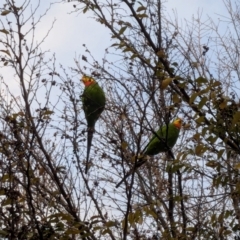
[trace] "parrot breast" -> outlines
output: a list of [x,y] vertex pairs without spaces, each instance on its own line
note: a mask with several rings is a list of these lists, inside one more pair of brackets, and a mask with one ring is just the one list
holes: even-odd
[[87,121],[88,127],[92,128],[95,124],[104,109],[106,100],[105,97],[105,95],[101,87],[96,83],[90,85],[85,87],[85,89],[83,93],[83,108],[85,115]]

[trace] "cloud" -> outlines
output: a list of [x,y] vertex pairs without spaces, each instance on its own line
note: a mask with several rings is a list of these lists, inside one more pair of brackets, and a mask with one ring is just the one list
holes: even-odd
[[72,4],[55,4],[46,16],[42,20],[36,32],[37,39],[42,39],[46,35],[47,31],[50,27],[54,20],[56,20],[53,28],[44,42],[42,49],[49,50],[57,53],[57,57],[61,62],[68,63],[72,62],[75,54],[82,54],[85,49],[81,46],[84,44],[95,54],[93,55],[103,56],[104,50],[109,44],[109,33],[105,27],[97,22],[86,14],[69,13],[74,10]]
[[[73,5],[64,3],[60,4],[53,4],[49,11],[43,17],[37,25],[34,34],[34,44],[41,42],[51,28],[53,22],[55,21],[53,28],[40,47],[42,51],[50,51],[51,54],[56,53],[57,63],[62,63],[65,67],[74,66],[74,57],[80,55],[85,54],[83,46],[84,43],[98,60],[99,60],[103,57],[105,49],[110,43],[110,35],[107,29],[92,18],[90,18],[88,14],[70,13],[74,11]],[[18,95],[20,94],[20,90],[17,76],[15,74],[15,70],[10,67],[3,67],[1,70],[1,74],[13,92]],[[38,8],[34,17],[35,22],[40,14],[44,14],[49,5],[45,3]],[[25,34],[31,27],[32,20],[30,19],[23,28],[23,34]],[[12,23],[12,27],[16,28],[16,23],[12,14],[9,14],[8,17]],[[32,38],[31,32],[25,38],[27,41],[28,46],[31,44]],[[24,19],[26,20],[30,14],[30,9],[26,9],[24,13]],[[32,6],[33,10],[34,6]]]
[[179,18],[180,19],[184,19],[191,20],[192,16],[197,16],[198,12],[202,13],[203,17],[205,17],[208,15],[212,17],[213,18],[217,18],[217,14],[226,13],[226,9],[224,6],[223,1],[218,1],[216,9],[216,1],[214,0],[183,0],[179,1],[173,0],[167,0],[169,1],[165,3],[166,9],[166,10],[172,12],[172,10],[176,11]]
[[[110,34],[108,29],[90,17],[91,13],[82,14],[78,13],[70,13],[74,11],[73,3],[59,3],[53,5],[47,14],[41,20],[39,24],[36,28],[35,37],[35,41],[39,42],[45,37],[54,20],[56,21],[52,29],[47,37],[41,47],[42,51],[50,50],[51,53],[56,53],[57,62],[62,64],[66,67],[70,66],[74,66],[73,60],[75,56],[85,54],[85,50],[82,45],[85,44],[94,56],[99,60],[103,57],[105,49],[111,44],[110,39]],[[184,0],[178,1],[174,0],[170,0],[165,3],[166,10],[172,17],[172,9],[176,10],[179,19],[187,19],[191,21],[193,15],[197,15],[198,10],[202,10],[204,17],[208,15],[212,17],[218,17],[215,13],[222,13],[226,10],[221,0],[216,7],[216,2],[212,0]],[[4,79],[9,79],[9,84],[13,83],[13,87],[17,88],[16,81],[13,80],[14,74],[13,68],[1,68],[1,72],[4,76],[8,76]],[[37,14],[43,14],[48,7],[47,3],[43,3],[37,12]],[[32,37],[28,37],[27,41],[29,45]],[[29,25],[30,27],[31,22],[30,20]]]

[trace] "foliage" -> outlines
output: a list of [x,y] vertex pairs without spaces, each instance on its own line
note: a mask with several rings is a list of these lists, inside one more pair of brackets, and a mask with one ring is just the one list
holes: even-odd
[[[111,35],[111,46],[107,49],[105,58],[100,64],[85,44],[87,55],[75,60],[76,65],[69,69],[57,65],[55,55],[49,57],[49,53],[41,50],[41,44],[48,35],[44,36],[42,40],[35,40],[36,30],[40,21],[48,12],[42,15],[37,14],[40,2],[32,7],[31,0],[25,1],[20,5],[11,0],[6,0],[1,12],[0,43],[1,68],[14,70],[15,80],[1,79],[0,109],[1,113],[0,124],[1,183],[0,188],[0,237],[10,239],[194,239],[238,239],[240,224],[240,182],[239,178],[240,160],[239,130],[240,126],[239,95],[239,20],[239,4],[233,5],[231,0],[224,0],[228,22],[202,21],[200,17],[190,23],[186,22],[183,29],[177,22],[169,19],[164,11],[164,1],[144,1],[138,2],[128,0],[108,2],[97,0],[86,0],[74,1],[74,11],[80,14],[89,14],[100,24],[106,27]],[[84,74],[93,76],[103,88],[107,97],[106,107],[97,124],[91,154],[91,165],[88,175],[84,175],[86,152],[86,138],[87,128],[82,108],[81,97],[83,87],[78,79]],[[168,153],[162,153],[153,157],[116,190],[115,185],[134,165],[155,130],[171,121],[175,116],[181,116],[185,123],[176,146]],[[220,33],[219,26],[228,24],[227,33]],[[18,95],[9,85],[18,83]]]

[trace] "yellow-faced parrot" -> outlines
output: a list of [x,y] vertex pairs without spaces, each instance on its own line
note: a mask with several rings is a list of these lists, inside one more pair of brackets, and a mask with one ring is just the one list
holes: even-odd
[[162,152],[166,152],[169,150],[174,146],[177,141],[181,127],[182,123],[182,119],[178,118],[171,123],[162,127],[155,133],[154,134],[150,140],[143,154],[144,155],[141,159],[137,161],[133,169],[128,172],[124,177],[116,186],[116,188],[120,186],[123,181],[130,176],[133,172],[134,171],[141,166],[147,161],[145,156],[148,155],[148,156],[152,156],[157,155],[157,154]]
[[95,124],[99,118],[105,107],[106,97],[105,99],[105,94],[103,90],[94,79],[94,78],[87,76],[83,76],[81,80],[84,83],[85,87],[82,97],[83,108],[87,122],[88,131],[87,142],[87,153],[86,164],[85,173],[87,174],[89,167],[89,158],[92,141]]

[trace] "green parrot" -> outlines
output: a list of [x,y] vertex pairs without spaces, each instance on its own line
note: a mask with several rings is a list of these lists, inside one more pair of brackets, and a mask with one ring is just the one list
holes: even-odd
[[82,97],[83,108],[87,122],[88,131],[87,142],[87,153],[86,164],[85,173],[87,174],[89,166],[89,158],[92,141],[95,124],[103,111],[105,107],[106,100],[104,91],[103,90],[93,78],[88,76],[83,76],[81,80],[84,83],[85,87]]
[[132,173],[134,171],[141,166],[147,161],[146,156],[152,156],[157,155],[157,154],[162,152],[166,152],[172,148],[175,144],[177,141],[182,124],[182,119],[178,118],[171,123],[162,127],[155,133],[154,134],[147,145],[146,149],[143,154],[143,157],[137,161],[133,169],[128,172],[124,177],[116,186],[117,189],[125,179],[129,177]]

